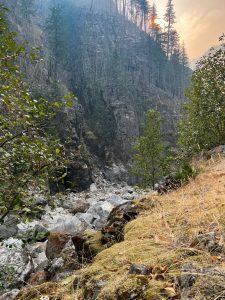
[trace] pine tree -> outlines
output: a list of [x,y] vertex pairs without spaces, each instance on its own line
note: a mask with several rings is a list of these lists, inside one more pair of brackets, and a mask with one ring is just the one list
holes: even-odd
[[166,52],[168,59],[172,53],[172,38],[174,27],[174,26],[176,19],[173,2],[172,1],[174,0],[168,0],[168,2],[166,8],[166,12],[164,18],[167,24],[166,23],[167,35],[167,39]]
[[136,143],[134,147],[135,154],[133,158],[134,161],[132,171],[133,174],[140,176],[143,187],[150,186],[154,189],[156,181],[162,176],[168,167],[168,159],[165,157],[166,147],[165,143],[163,141],[163,137],[161,129],[161,117],[159,112],[154,110],[149,110],[146,115],[144,126],[144,132],[142,136],[138,138]]

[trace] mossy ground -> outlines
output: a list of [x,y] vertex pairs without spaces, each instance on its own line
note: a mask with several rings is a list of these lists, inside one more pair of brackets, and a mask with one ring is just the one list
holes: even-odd
[[[179,299],[181,295],[178,282],[181,274],[181,267],[186,263],[190,262],[204,268],[216,268],[221,272],[225,272],[225,260],[223,252],[217,256],[212,256],[204,246],[200,245],[194,247],[190,246],[193,240],[200,234],[214,231],[221,245],[223,241],[225,222],[225,158],[204,163],[204,170],[194,180],[177,190],[164,195],[151,195],[142,200],[143,209],[141,215],[135,220],[127,224],[125,231],[125,240],[99,253],[95,258],[92,264],[74,273],[74,284],[69,286],[60,284],[55,288],[55,299],[87,299],[110,300],[117,299],[121,300],[136,299],[156,300],[165,299]],[[224,278],[211,275],[203,274],[190,289],[192,299],[198,300],[205,299],[225,299],[225,283]],[[144,265],[152,269],[151,276],[137,275],[128,275],[131,264]],[[36,294],[27,298],[22,293],[18,300],[33,299],[39,299]],[[45,294],[41,286],[36,288],[41,295]],[[49,283],[50,295],[52,290],[53,283]]]

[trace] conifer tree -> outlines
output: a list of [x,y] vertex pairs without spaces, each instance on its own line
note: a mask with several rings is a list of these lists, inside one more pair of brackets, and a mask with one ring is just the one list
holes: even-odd
[[164,20],[166,21],[167,39],[166,52],[168,58],[170,57],[172,50],[172,38],[174,27],[174,26],[176,19],[174,8],[173,0],[168,0],[166,8],[166,12],[164,16]]
[[144,126],[144,130],[143,135],[138,138],[136,143],[134,147],[135,154],[133,158],[134,162],[133,164],[132,173],[139,176],[143,187],[150,186],[154,189],[156,181],[160,179],[168,168],[168,158],[165,156],[166,152],[166,146],[163,141],[163,137],[161,129],[161,117],[159,112],[155,110],[149,110],[146,115]]

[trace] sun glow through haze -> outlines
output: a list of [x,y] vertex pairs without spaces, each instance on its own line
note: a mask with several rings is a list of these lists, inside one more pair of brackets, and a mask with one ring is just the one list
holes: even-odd
[[[225,31],[225,0],[173,0],[174,5],[176,13],[176,28],[180,34],[181,40],[184,40],[190,60],[193,60],[200,57],[202,55],[211,47],[218,44],[218,39],[221,34]],[[164,22],[163,17],[167,0],[155,0],[158,10],[159,19],[158,21],[163,28],[164,26]],[[152,5],[152,0],[150,2]]]

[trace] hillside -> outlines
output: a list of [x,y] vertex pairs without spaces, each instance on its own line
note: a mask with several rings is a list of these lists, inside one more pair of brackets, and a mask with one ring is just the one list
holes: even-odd
[[224,284],[225,269],[224,258],[224,210],[225,196],[224,176],[225,158],[218,157],[201,163],[201,172],[194,180],[178,189],[162,196],[153,194],[139,200],[138,205],[141,210],[139,217],[126,225],[124,241],[114,245],[98,254],[92,263],[77,272],[71,277],[58,284],[50,282],[34,288],[27,288],[19,295],[18,300],[27,299],[132,299],[144,299],[148,300],[159,299],[224,299],[225,295]]
[[[58,132],[63,142],[69,137],[72,141],[70,146],[77,149],[84,142],[89,155],[89,161],[83,159],[88,166],[89,177],[92,177],[92,171],[96,166],[104,171],[107,179],[133,181],[129,174],[124,173],[132,155],[132,147],[136,138],[142,133],[142,125],[146,111],[150,109],[158,109],[164,118],[164,132],[168,143],[174,145],[176,138],[176,125],[180,115],[180,106],[184,101],[184,90],[189,83],[190,70],[179,63],[176,58],[169,60],[165,53],[155,40],[133,23],[126,17],[115,13],[113,1],[94,1],[91,9],[91,1],[81,1],[65,0],[61,6],[59,1],[32,1],[35,14],[24,15],[20,2],[13,0],[9,7],[11,11],[9,15],[13,30],[17,31],[20,42],[28,41],[30,47],[39,47],[42,60],[31,66],[27,61],[23,62],[23,68],[34,96],[44,96],[49,99],[61,99],[66,92],[73,92],[78,98],[79,107],[71,111],[68,117],[64,115],[59,121]],[[118,166],[119,174],[114,174],[113,165]],[[73,181],[73,170],[67,181]],[[85,176],[81,170],[81,176]],[[66,127],[70,127],[68,132]],[[108,168],[112,169],[108,172]]]

